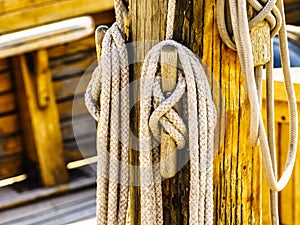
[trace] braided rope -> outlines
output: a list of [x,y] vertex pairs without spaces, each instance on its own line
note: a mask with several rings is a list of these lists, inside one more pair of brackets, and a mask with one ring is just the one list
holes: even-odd
[[[267,0],[261,1],[264,5],[263,7],[258,0],[247,0],[248,4],[259,13],[248,22],[246,1],[242,1],[228,0],[230,9],[230,14],[235,41],[233,41],[225,21],[225,0],[219,0],[217,7],[217,19],[219,32],[222,39],[227,46],[237,50],[241,64],[242,71],[244,75],[247,87],[251,113],[250,130],[250,140],[253,146],[256,144],[258,137],[260,142],[263,160],[267,181],[271,189],[271,214],[272,224],[279,224],[278,213],[278,201],[277,192],[283,189],[289,181],[294,166],[297,146],[298,128],[297,108],[294,90],[291,80],[289,67],[290,65],[288,54],[287,39],[285,24],[284,9],[282,0]],[[272,38],[279,32],[281,55],[285,83],[288,99],[290,121],[289,142],[289,148],[285,168],[281,178],[277,181],[276,151],[274,127],[274,107],[273,84],[273,76],[272,74],[273,62],[272,58],[266,65],[267,79],[267,119],[268,137],[267,137],[260,111],[260,107],[259,102],[261,94],[261,75],[262,67],[258,67],[254,69],[253,61],[252,48],[249,33],[250,28],[262,20],[266,20],[270,24],[271,32],[271,46],[270,50],[271,56],[273,51]]]
[[[196,56],[187,48],[180,44],[171,40],[161,42],[150,50],[145,58],[141,76],[142,79],[140,93],[141,97],[140,108],[140,136],[141,196],[141,207],[142,225],[155,224],[162,224],[162,220],[154,215],[161,215],[161,207],[157,208],[157,196],[161,196],[161,189],[157,190],[155,187],[155,180],[158,180],[160,186],[160,174],[152,168],[152,162],[157,160],[159,149],[155,147],[155,142],[152,142],[152,135],[157,139],[157,131],[158,123],[165,127],[166,120],[172,121],[169,114],[176,113],[171,108],[180,100],[185,101],[188,107],[187,114],[185,115],[188,119],[188,131],[181,119],[174,123],[170,122],[174,130],[182,131],[183,136],[187,139],[190,153],[191,174],[190,185],[190,215],[189,224],[213,224],[213,185],[212,181],[213,165],[213,136],[216,119],[216,113],[209,86],[204,70]],[[183,72],[179,72],[178,81],[175,89],[171,95],[167,98],[162,97],[161,83],[161,77],[157,70],[159,58],[162,48],[169,45],[177,48],[180,62]],[[184,91],[187,91],[187,97],[183,98]],[[176,140],[176,134],[174,137],[171,131],[170,136]],[[154,110],[151,114],[151,106],[154,106]],[[152,100],[152,92],[154,95]]]
[[97,224],[101,224],[115,225],[126,224],[126,218],[128,206],[129,178],[128,162],[129,134],[129,80],[128,57],[125,42],[119,29],[116,23],[106,32],[103,41],[103,47],[100,65],[95,70],[92,78],[87,88],[85,96],[86,105],[89,111],[98,122],[97,137],[97,150],[98,154],[97,175]]
[[[140,129],[139,133],[140,143],[140,173],[141,195],[141,221],[142,225],[159,225],[163,224],[162,200],[161,180],[159,170],[159,150],[156,146],[159,139],[160,141],[160,124],[174,140],[178,149],[184,148],[187,140],[190,154],[190,186],[189,209],[189,224],[193,225],[200,224],[213,224],[213,151],[214,130],[216,122],[216,113],[209,86],[204,70],[196,56],[187,48],[180,44],[171,40],[173,36],[176,2],[176,0],[169,0],[168,5],[168,9],[166,35],[166,41],[161,42],[152,48],[148,53],[145,58],[142,70],[140,90]],[[157,69],[162,49],[167,46],[172,46],[177,49],[182,70],[178,70],[178,77],[177,84],[171,95],[165,98],[161,89],[161,80],[160,73]],[[184,115],[188,120],[188,129],[183,121],[172,107],[180,101],[183,101],[186,109]],[[187,90],[187,97],[183,96]],[[153,106],[155,111],[151,112]]]
[[[141,218],[142,225],[163,225],[162,190],[159,163],[160,162],[159,149],[155,146],[160,137],[159,122],[175,141],[178,149],[184,148],[188,139],[190,154],[191,167],[190,194],[190,224],[213,224],[213,185],[212,181],[213,169],[213,136],[216,119],[216,112],[205,73],[200,63],[194,54],[188,49],[180,44],[170,40],[157,45],[148,53],[143,65],[142,76],[146,82],[141,84],[140,145],[140,152]],[[96,69],[88,86],[85,97],[87,108],[94,118],[98,120],[97,139],[98,162],[97,167],[97,224],[125,224],[128,204],[128,168],[129,120],[129,105],[127,53],[122,34],[124,34],[124,18],[128,14],[121,0],[115,0],[116,22],[105,34],[100,65]],[[156,73],[161,50],[166,44],[177,48],[183,71],[179,73],[178,83],[176,89],[169,97],[165,98],[160,87],[161,78]],[[168,6],[167,26],[166,39],[172,39],[173,35],[175,12],[175,0],[170,0]],[[180,100],[184,101],[186,111],[185,115],[188,119],[188,129],[173,107]],[[156,109],[150,115],[151,105]],[[182,97],[187,89],[187,98]],[[152,103],[151,96],[153,92],[154,96]]]

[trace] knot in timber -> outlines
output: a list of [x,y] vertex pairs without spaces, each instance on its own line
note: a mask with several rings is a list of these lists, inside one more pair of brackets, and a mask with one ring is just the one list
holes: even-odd
[[149,125],[153,135],[155,139],[160,140],[160,134],[159,123],[173,139],[176,144],[178,149],[184,148],[186,142],[185,137],[187,133],[187,129],[182,118],[178,114],[172,107],[181,99],[185,92],[186,88],[186,83],[180,71],[179,73],[178,82],[174,90],[169,97],[165,98],[162,91],[161,86],[161,82],[162,78],[158,75],[155,79],[153,89],[153,95],[154,107],[155,109],[151,115],[149,121]]

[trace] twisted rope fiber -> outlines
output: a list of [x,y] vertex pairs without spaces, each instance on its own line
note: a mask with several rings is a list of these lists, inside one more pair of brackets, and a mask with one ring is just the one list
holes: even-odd
[[123,24],[121,15],[125,15],[124,6],[121,1],[115,1],[117,21],[106,33],[103,40],[102,47],[101,63],[95,70],[86,91],[85,98],[86,106],[93,117],[98,121],[97,138],[97,150],[98,154],[97,173],[97,207],[96,211],[97,217],[97,224],[119,225],[126,224],[126,218],[128,206],[129,180],[128,160],[129,136],[129,75],[127,51],[124,39],[124,27],[120,29],[118,25]]
[[[241,64],[247,87],[250,104],[251,117],[250,128],[250,138],[252,145],[256,144],[258,137],[260,142],[263,160],[267,181],[271,189],[271,214],[272,224],[279,224],[278,211],[278,201],[277,192],[283,189],[289,181],[294,165],[296,156],[298,129],[297,107],[296,102],[295,95],[290,75],[290,64],[288,54],[287,40],[283,2],[282,0],[263,0],[264,6],[255,0],[247,0],[248,4],[259,13],[248,22],[246,1],[242,1],[228,0],[230,8],[230,14],[232,22],[232,27],[235,41],[232,40],[230,33],[225,21],[225,0],[219,0],[217,6],[218,26],[220,35],[226,45],[231,48],[237,50]],[[276,152],[274,124],[274,111],[273,76],[272,72],[273,64],[272,58],[266,65],[267,81],[267,119],[268,137],[266,134],[259,106],[262,79],[261,78],[262,67],[258,67],[254,69],[251,43],[249,33],[249,29],[264,19],[269,22],[271,30],[271,56],[273,51],[272,38],[279,32],[280,47],[282,64],[286,90],[288,99],[290,122],[288,154],[284,171],[278,182],[277,177]]]
[[[178,149],[184,148],[187,140],[190,154],[190,172],[191,176],[190,183],[189,212],[189,224],[193,225],[200,224],[213,224],[213,143],[214,137],[213,135],[216,122],[216,112],[208,82],[204,70],[196,56],[189,49],[178,43],[172,40],[175,12],[175,0],[169,0],[168,7],[166,37],[166,41],[161,42],[152,48],[148,53],[145,58],[142,70],[140,90],[140,128],[139,132],[140,144],[140,167],[141,201],[141,221],[142,225],[159,225],[163,224],[162,200],[161,179],[159,171],[159,149],[156,145],[160,138],[160,124],[174,140]],[[179,60],[182,67],[182,73],[179,69],[178,75],[178,79],[176,87],[169,97],[165,98],[161,89],[161,78],[158,70],[161,51],[165,46],[174,46],[178,51]],[[184,101],[183,105],[187,105],[188,129],[183,121],[172,107],[181,100]],[[187,90],[187,98],[183,97]],[[153,106],[155,111],[151,112]]]
[[[175,141],[179,149],[184,148],[187,137],[188,139],[191,163],[190,200],[190,224],[213,224],[213,188],[212,183],[213,149],[213,131],[215,126],[216,112],[212,100],[209,86],[204,71],[195,55],[185,47],[173,41],[165,41],[154,47],[146,57],[143,67],[142,77],[153,80],[141,85],[141,125],[140,129],[141,147],[140,159],[141,171],[141,204],[142,224],[163,224],[162,194],[159,164],[159,149],[152,146],[155,142],[150,133],[149,127],[156,138],[159,138],[159,122]],[[108,30],[103,41],[103,52],[100,65],[94,72],[93,77],[88,86],[85,97],[88,110],[99,123],[99,127],[97,131],[98,166],[97,171],[97,224],[124,224],[126,220],[126,215],[128,200],[128,171],[126,167],[128,160],[129,124],[128,91],[126,87],[128,80],[127,53],[122,36],[124,32],[123,20],[124,12],[121,1],[115,1],[117,23]],[[160,49],[167,45],[172,45],[178,49],[179,58],[183,67],[183,73],[179,73],[179,79],[176,89],[169,98],[165,99],[160,88],[160,79],[156,76],[157,64],[160,53]],[[181,99],[186,89],[188,97],[184,105],[187,105],[188,130],[183,121],[171,107]],[[175,0],[170,0],[168,14],[166,39],[172,39],[175,13]],[[154,98],[153,103],[155,110],[150,117],[151,104],[143,104],[151,99],[153,84]],[[116,163],[121,153],[122,168]],[[120,192],[118,188],[118,179],[122,179]],[[121,84],[122,91],[125,87],[125,92],[117,93]],[[122,143],[120,147],[118,141],[121,137]],[[118,204],[118,196],[120,196],[120,200]],[[149,151],[154,147],[153,152]]]

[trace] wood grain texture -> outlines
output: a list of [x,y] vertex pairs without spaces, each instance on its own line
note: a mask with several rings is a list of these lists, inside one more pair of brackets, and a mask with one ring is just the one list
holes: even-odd
[[[162,49],[161,56],[161,69],[162,85],[161,83],[163,93],[167,96],[171,94],[176,86],[177,78],[177,69],[178,65],[177,56],[177,49],[171,46],[167,46]],[[161,133],[160,156],[160,173],[163,178],[171,178],[175,176],[177,167],[177,161],[176,144],[174,140],[170,135],[165,132],[162,127]],[[173,108],[178,111],[178,103]]]
[[45,186],[51,186],[67,182],[68,178],[67,172],[63,158],[63,152],[62,139],[59,122],[59,117],[52,84],[51,79],[51,75],[48,66],[48,56],[46,50],[40,50],[35,54],[38,58],[39,66],[43,66],[43,70],[46,74],[49,96],[48,106],[45,109],[40,107],[37,100],[36,83],[36,75],[31,73],[28,68],[27,61],[25,55],[13,59],[14,64],[19,105],[21,113],[21,118],[23,129],[23,133],[24,143],[29,155],[34,158],[34,154],[37,157],[41,172],[42,181]]
[[[201,0],[197,1],[177,0],[174,39],[187,46],[202,59],[212,91],[218,114],[218,121],[215,133],[215,150],[216,154],[214,166],[215,224],[261,224],[261,181],[260,154],[258,148],[252,148],[249,142],[249,103],[247,99],[247,92],[236,53],[227,48],[221,41],[216,27],[216,1]],[[141,41],[145,43],[149,40],[163,40],[166,22],[167,2],[163,0],[154,0],[150,1],[140,0],[130,0],[132,29],[132,41]],[[188,224],[188,208],[189,164],[177,173],[174,179],[167,180],[163,184],[164,197],[163,195],[165,224]],[[131,211],[134,218],[133,224],[138,224],[139,217],[138,189],[131,197],[132,206]],[[135,57],[139,59],[144,57],[152,43],[147,42],[145,46],[135,51]],[[137,63],[134,67],[133,79],[139,79],[141,65]],[[139,109],[136,110],[132,118],[137,127]],[[136,162],[138,158],[132,157],[132,161]],[[137,90],[134,94],[138,94]]]
[[262,66],[269,62],[271,58],[270,51],[271,46],[270,35],[270,27],[267,21],[262,21],[258,23],[258,24],[251,28],[250,33],[252,49],[253,56],[254,62],[254,66]]
[[67,0],[55,1],[51,0],[39,1],[26,1],[18,7],[16,7],[16,2],[23,2],[14,0],[11,4],[9,0],[7,1],[2,1],[5,7],[0,8],[1,12],[0,19],[0,34],[8,33],[16,30],[25,29],[30,27],[37,26],[43,24],[61,20],[68,18],[86,14],[101,12],[109,10],[113,8],[113,0],[101,0],[97,1],[89,0]]

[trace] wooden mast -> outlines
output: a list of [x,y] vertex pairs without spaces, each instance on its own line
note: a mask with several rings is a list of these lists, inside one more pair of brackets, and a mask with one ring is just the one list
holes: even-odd
[[[236,52],[229,49],[221,42],[216,25],[216,0],[177,0],[174,39],[185,45],[201,58],[208,72],[208,76],[218,113],[218,121],[215,133],[215,150],[216,154],[214,166],[214,184],[215,224],[260,224],[261,216],[261,181],[260,152],[258,148],[252,148],[249,141],[249,104],[245,85]],[[167,0],[130,0],[131,40],[145,42],[144,48],[134,49],[135,59],[144,57],[152,46],[164,38],[166,24]],[[179,171],[176,176],[163,182],[164,200],[164,219],[166,225],[177,224],[188,224],[189,195],[188,191],[189,183],[189,163]],[[130,210],[131,224],[140,224],[139,188],[132,185],[130,198],[131,206]],[[137,104],[132,111],[132,131],[137,135],[139,109]],[[131,75],[132,80],[138,80],[140,76],[142,63],[135,63]],[[131,163],[138,166],[138,155],[136,151],[131,152]],[[138,174],[132,170],[131,174],[133,178],[132,183],[138,178]],[[135,98],[139,95],[137,85],[134,92]]]

